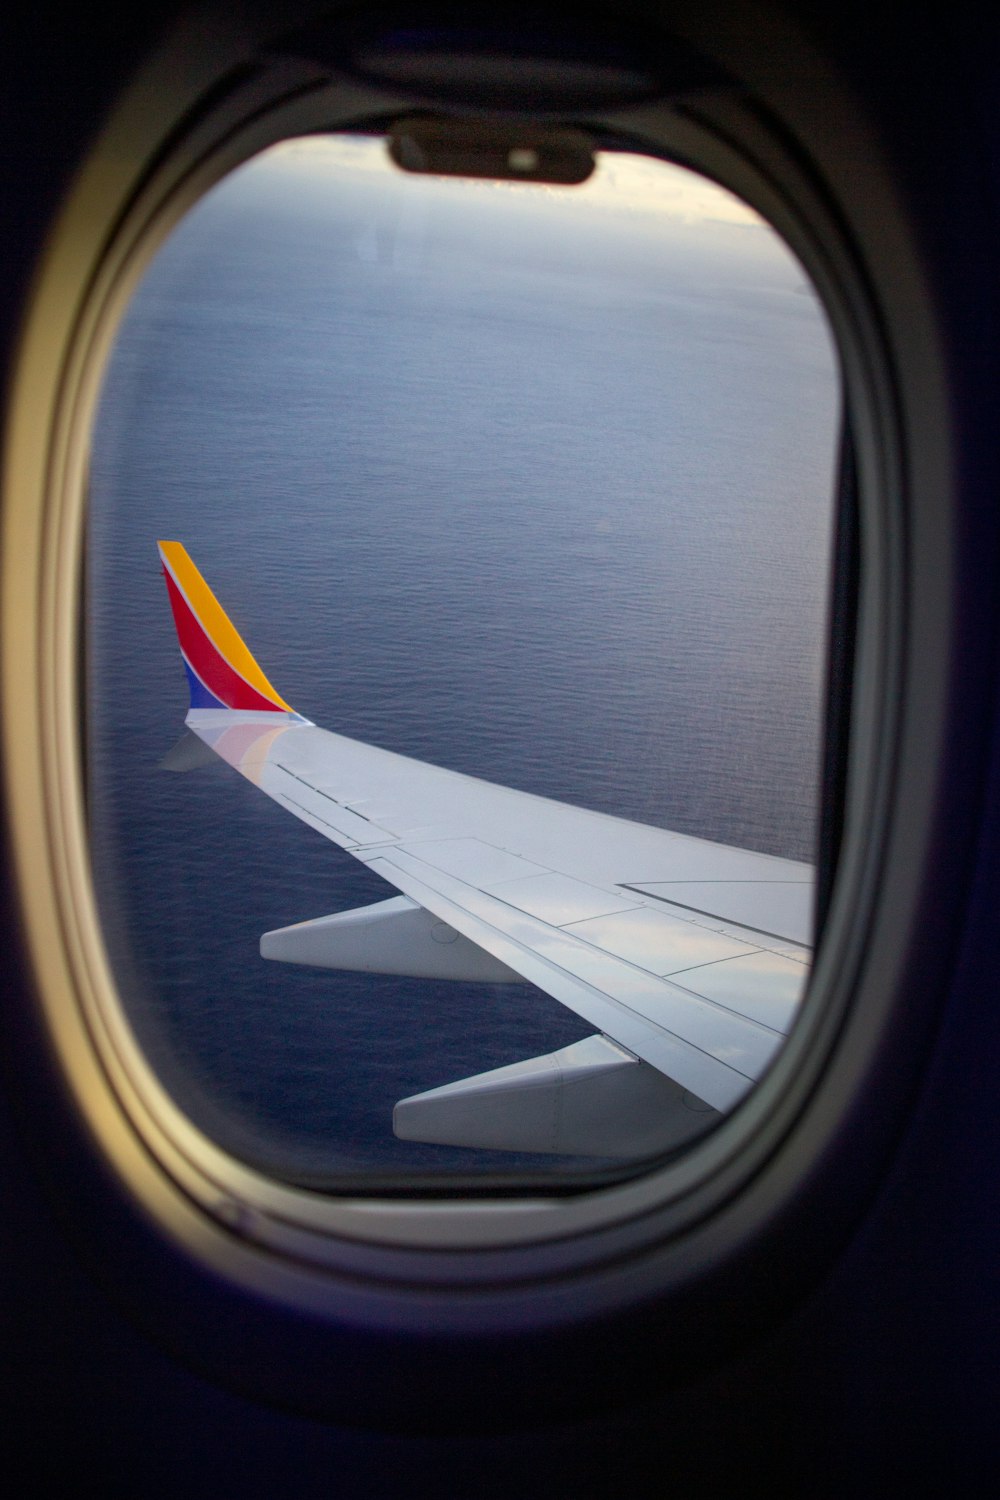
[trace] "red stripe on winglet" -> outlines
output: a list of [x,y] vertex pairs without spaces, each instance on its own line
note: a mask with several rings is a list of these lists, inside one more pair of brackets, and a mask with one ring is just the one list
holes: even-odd
[[230,709],[275,712],[285,712],[279,705],[261,695],[230,667],[211,642],[177,587],[169,572],[164,568],[164,575],[179,641],[185,657],[207,688]]

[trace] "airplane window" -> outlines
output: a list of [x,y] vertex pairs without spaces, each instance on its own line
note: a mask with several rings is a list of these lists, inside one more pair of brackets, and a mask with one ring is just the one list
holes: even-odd
[[372,136],[287,140],[232,173],[188,214],[151,263],[116,336],[93,436],[87,547],[88,763],[94,880],[126,1017],[156,1073],[187,1117],[228,1152],[289,1182],[355,1191],[471,1183],[581,1183],[682,1148],[738,1105],[769,1066],[793,1023],[809,973],[840,378],[829,323],[804,269],[776,233],[735,196],[685,167],[609,149],[579,187],[404,173]]

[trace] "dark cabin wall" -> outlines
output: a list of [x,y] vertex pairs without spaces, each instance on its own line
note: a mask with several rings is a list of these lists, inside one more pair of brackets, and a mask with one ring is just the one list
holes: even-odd
[[[996,395],[997,140],[997,36],[958,7],[798,7],[820,44],[834,55],[877,123],[926,246],[928,274],[948,332],[965,485],[964,622],[951,646],[957,662],[952,837],[942,835],[941,904],[962,898],[966,915],[918,1095],[882,1190],[822,1283],[771,1332],[673,1390],[661,1391],[650,1368],[648,1399],[614,1410],[598,1339],[591,1350],[598,1414],[552,1426],[475,1436],[361,1432],[259,1405],[210,1384],[169,1357],[134,1326],[113,1295],[114,1271],[96,1278],[75,1249],[46,1161],[53,1152],[86,1153],[66,1131],[39,1033],[9,879],[2,892],[4,1021],[0,1034],[0,1134],[4,1454],[30,1477],[18,1493],[57,1494],[86,1481],[102,1495],[567,1495],[722,1494],[758,1484],[810,1495],[873,1495],[890,1486],[928,1495],[965,1484],[970,1494],[990,1493],[996,1481],[1000,1133],[995,1123],[1000,1034],[996,971],[1000,875],[1000,753],[995,727],[998,629]],[[1,330],[8,360],[37,256],[78,154],[171,5],[161,2],[132,17],[100,3],[69,15],[37,5],[5,14]],[[109,1225],[108,1264],[113,1268],[117,1244]]]

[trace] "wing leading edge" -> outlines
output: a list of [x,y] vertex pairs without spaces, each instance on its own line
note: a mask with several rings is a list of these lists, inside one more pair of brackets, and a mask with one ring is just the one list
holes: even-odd
[[278,961],[470,981],[527,979],[577,1013],[601,1034],[573,1047],[399,1101],[393,1119],[398,1136],[450,1144],[619,1156],[647,1155],[670,1148],[737,1103],[768,1068],[792,1023],[809,973],[813,874],[811,866],[653,828],[493,784],[329,732],[298,715],[272,687],[180,542],[160,542],[160,553],[191,694],[187,725],[212,750],[279,804],[386,879],[401,895],[375,905],[306,922],[263,935],[261,955]]

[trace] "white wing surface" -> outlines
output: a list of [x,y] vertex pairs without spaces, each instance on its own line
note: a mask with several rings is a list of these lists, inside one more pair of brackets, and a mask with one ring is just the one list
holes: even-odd
[[[735,1105],[767,1069],[793,1021],[809,970],[813,872],[807,865],[646,826],[492,784],[322,730],[287,709],[249,655],[236,664],[219,619],[245,648],[179,543],[160,546],[193,695],[187,724],[200,740],[275,801],[383,877],[402,897],[264,935],[261,954],[286,961],[468,980],[525,978],[577,1013],[603,1035],[550,1056],[447,1085],[396,1106],[397,1134],[461,1144],[630,1156],[664,1148]],[[213,650],[248,689],[223,681]]]

